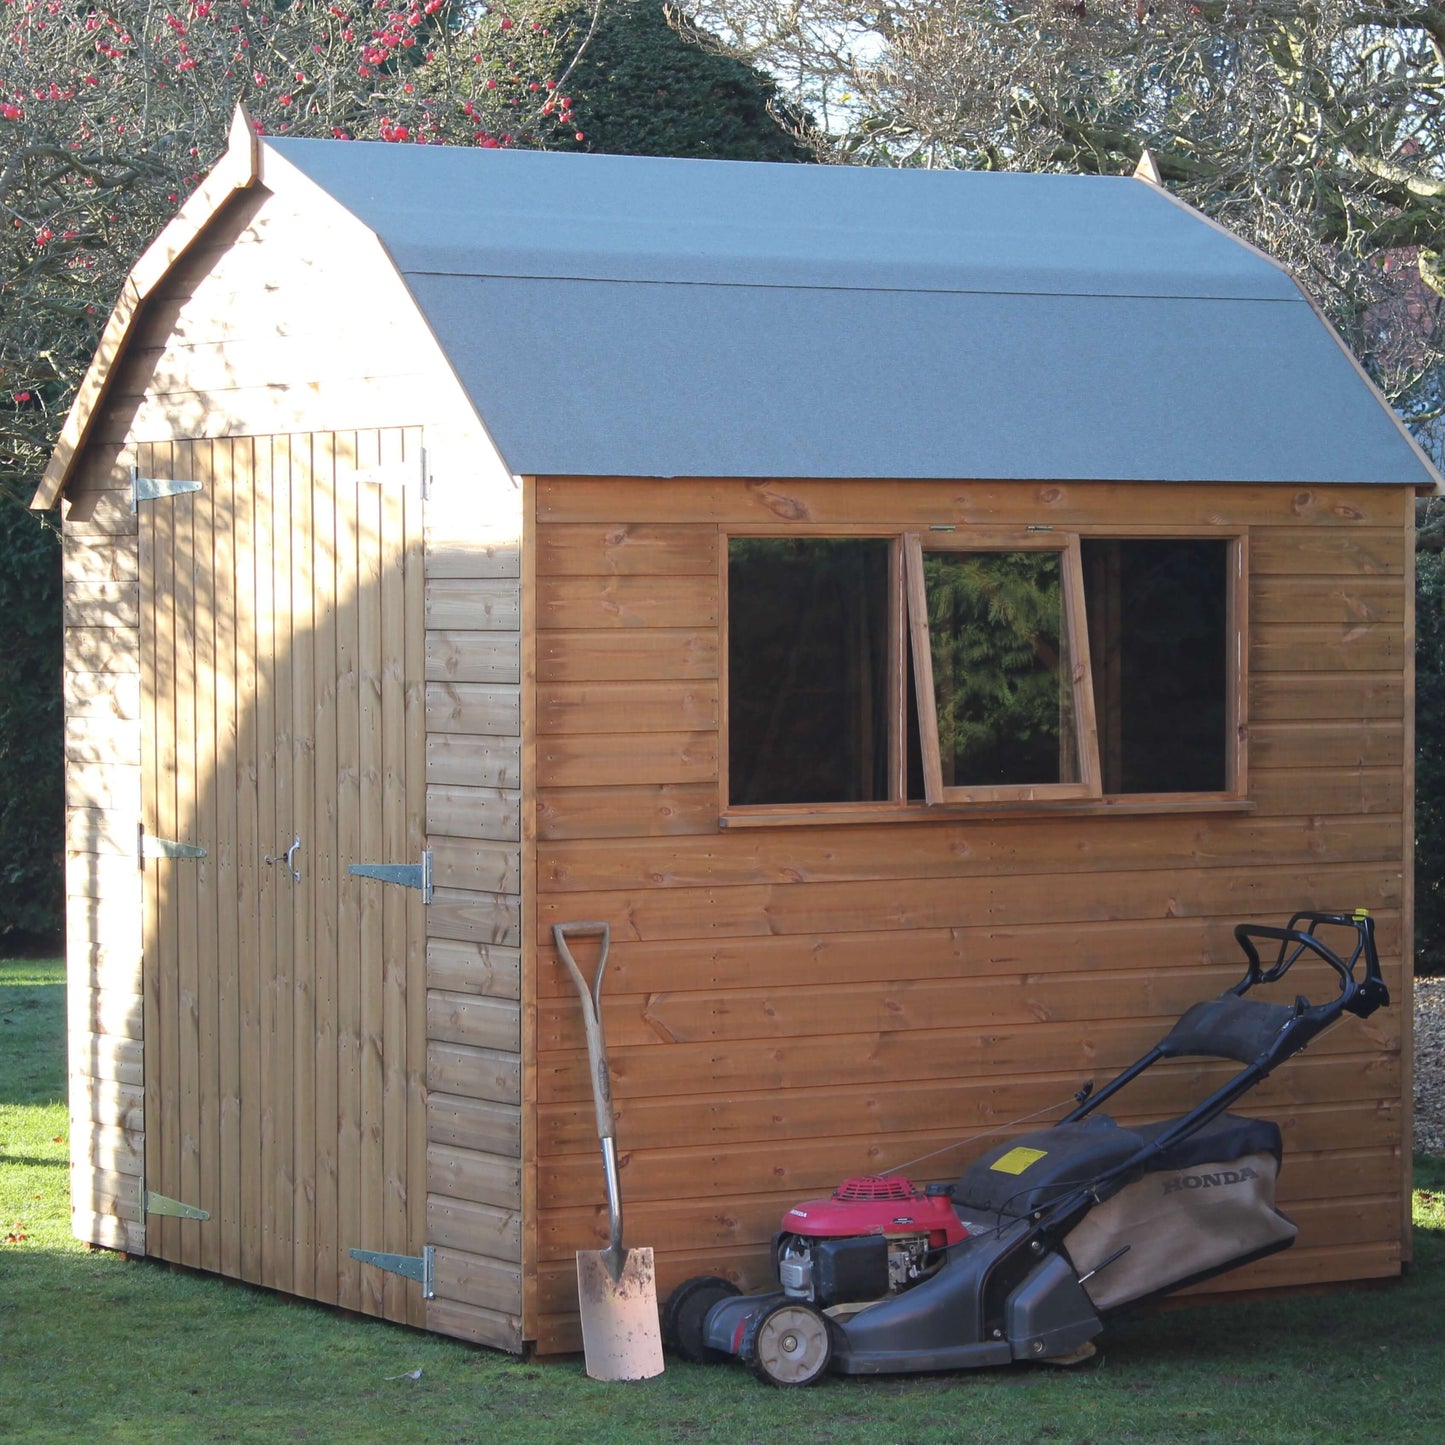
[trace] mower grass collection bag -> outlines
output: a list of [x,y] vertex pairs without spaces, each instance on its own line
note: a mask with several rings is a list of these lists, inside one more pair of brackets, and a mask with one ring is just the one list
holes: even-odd
[[[1098,1203],[1061,1241],[1096,1310],[1105,1311],[1169,1290],[1289,1246],[1298,1231],[1294,1223],[1275,1208],[1275,1187],[1283,1147],[1277,1124],[1225,1114],[1148,1161],[1141,1173],[1114,1181]],[[1126,1128],[1102,1114],[1025,1136],[988,1152],[972,1165],[953,1188],[953,1200],[965,1214],[970,1209],[1022,1218],[1034,1213],[1141,1153],[1172,1121]]]

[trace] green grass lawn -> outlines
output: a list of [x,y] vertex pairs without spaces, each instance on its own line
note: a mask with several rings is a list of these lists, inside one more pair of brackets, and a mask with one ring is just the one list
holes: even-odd
[[1096,1359],[1071,1371],[1032,1367],[874,1381],[831,1378],[814,1390],[786,1392],[765,1387],[739,1368],[700,1368],[674,1363],[654,1382],[605,1386],[587,1380],[578,1360],[534,1364],[152,1263],[87,1249],[70,1239],[67,1224],[62,972],[59,963],[0,962],[0,1441],[227,1441],[628,1442],[815,1442],[819,1445],[990,1442],[1445,1441],[1445,1161],[1417,1159],[1416,1264],[1400,1284],[1293,1299],[1169,1310],[1118,1321],[1106,1330]]

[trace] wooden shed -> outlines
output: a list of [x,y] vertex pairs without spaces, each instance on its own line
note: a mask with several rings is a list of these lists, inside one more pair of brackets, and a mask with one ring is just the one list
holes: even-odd
[[[1299,1245],[1223,1281],[1258,1288],[1394,1276],[1408,1252],[1414,499],[1439,479],[1300,290],[1278,267],[1144,180],[668,161],[258,138],[238,116],[231,149],[130,276],[35,503],[64,506],[69,991],[74,1230],[80,1237],[513,1350],[577,1348],[574,1252],[607,1236],[578,1008],[550,945],[556,921],[606,919],[614,941],[607,996],[629,1240],[657,1248],[661,1288],[703,1271],[760,1284],[770,1236],[790,1202],[1043,1110],[1139,1053],[1184,1006],[1235,981],[1234,921],[1282,922],[1297,907],[1374,910],[1394,1005],[1341,1027],[1253,1098],[1285,1131],[1282,1203],[1301,1224]],[[1180,1104],[1205,1070],[1181,1068],[1130,1106],[1144,1117]],[[920,1177],[951,1177],[981,1143],[923,1165]]]

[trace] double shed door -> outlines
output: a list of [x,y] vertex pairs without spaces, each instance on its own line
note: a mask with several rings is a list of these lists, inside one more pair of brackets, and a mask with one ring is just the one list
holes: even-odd
[[[350,1248],[419,1257],[425,1234],[425,935],[421,892],[347,872],[352,864],[415,865],[424,847],[423,561],[420,487],[420,432],[402,430],[181,442],[139,447],[139,476],[200,484],[200,490],[140,501],[144,834],[145,910],[145,1181],[148,1254],[401,1321],[424,1322],[420,1285],[350,1257]],[[207,1212],[207,1220],[176,1216],[169,1201]]]

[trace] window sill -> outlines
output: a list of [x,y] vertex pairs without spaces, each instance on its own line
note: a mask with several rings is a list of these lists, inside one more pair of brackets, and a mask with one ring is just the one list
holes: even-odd
[[931,807],[923,803],[839,804],[734,807],[719,815],[718,826],[725,830],[761,827],[881,825],[968,821],[979,822],[1027,817],[1085,816],[1089,817],[1216,813],[1252,813],[1256,806],[1250,799],[1222,794],[1191,795],[1139,795],[1100,799],[1029,801],[1012,804],[954,805],[945,804]]

